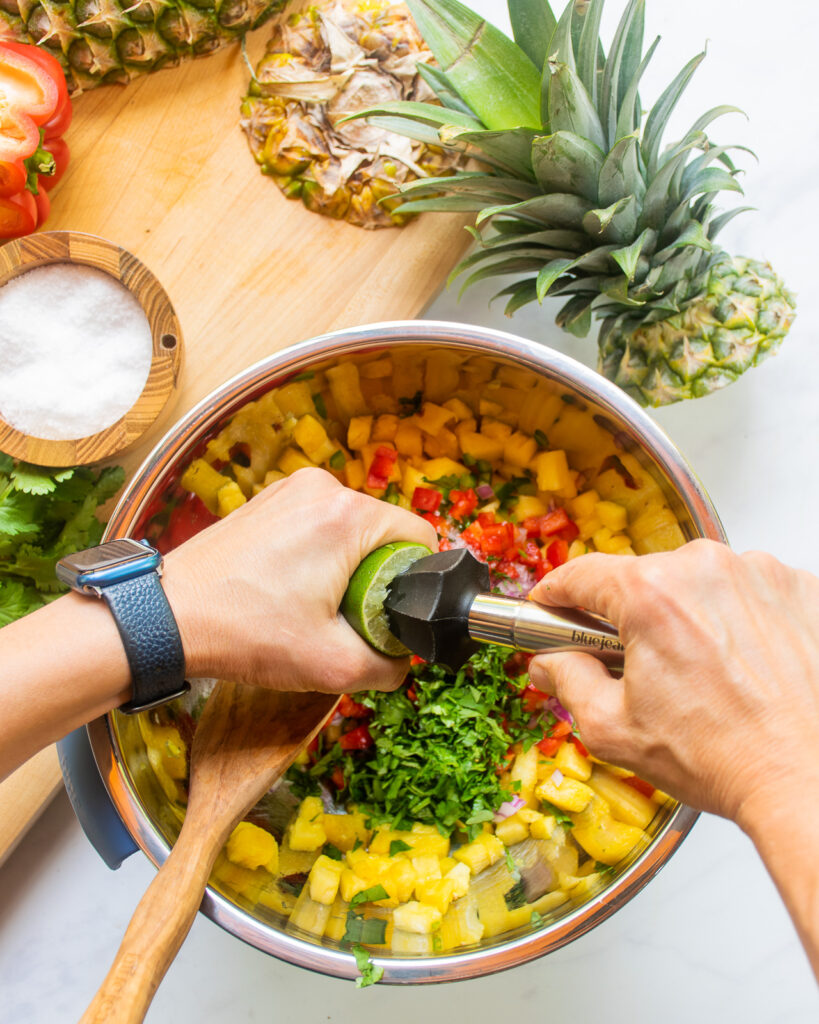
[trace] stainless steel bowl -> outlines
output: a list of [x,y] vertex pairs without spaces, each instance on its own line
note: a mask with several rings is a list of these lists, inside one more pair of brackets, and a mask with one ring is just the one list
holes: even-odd
[[[203,400],[160,441],[130,482],[107,526],[106,539],[140,534],[155,502],[174,482],[207,438],[244,404],[317,364],[329,364],[343,357],[400,346],[435,347],[456,349],[534,370],[594,408],[606,420],[624,447],[637,457],[662,488],[687,538],[726,539],[713,505],[680,453],[644,411],[619,389],[579,363],[545,347],[505,333],[452,323],[414,321],[378,324],[326,334],[277,353],[247,369]],[[565,904],[541,925],[486,940],[471,948],[431,957],[375,957],[375,962],[384,968],[385,983],[419,983],[467,979],[519,965],[550,952],[589,931],[631,899],[669,859],[693,825],[698,814],[684,805],[663,806],[649,828],[649,842],[618,865],[607,888],[578,905]],[[163,862],[181,826],[151,771],[135,720],[116,712],[91,724],[88,731],[100,772],[113,802],[133,838],[155,864]],[[333,942],[307,939],[284,931],[284,919],[216,888],[208,888],[202,906],[203,913],[239,938],[283,960],[333,976],[353,979],[358,973],[352,955]]]

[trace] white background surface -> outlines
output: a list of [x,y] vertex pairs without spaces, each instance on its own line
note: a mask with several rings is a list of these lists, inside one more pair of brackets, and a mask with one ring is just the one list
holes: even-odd
[[[819,993],[787,916],[749,841],[730,823],[704,816],[671,862],[640,895],[592,933],[545,959],[502,975],[448,986],[355,990],[352,984],[306,973],[249,948],[200,916],[148,1012],[151,1024],[237,1024],[241,1022],[396,1024],[541,1020],[617,1024],[659,1020],[666,1024],[741,1021],[745,1024],[805,1024],[819,1020]],[[749,124],[735,115],[714,126],[713,138],[752,145],[761,163],[747,162],[746,195],[758,211],[735,221],[721,239],[731,251],[769,259],[799,296],[799,320],[779,355],[719,395],[657,413],[657,419],[696,468],[737,549],[766,548],[784,560],[819,573],[819,477],[817,471],[819,348],[819,290],[812,244],[819,205],[819,145],[813,72],[819,29],[819,11],[812,0],[776,4],[763,0],[648,0],[647,33],[662,33],[663,41],[642,90],[648,102],[708,37],[710,50],[674,121],[680,133],[710,106],[732,102],[749,112]],[[78,1019],[104,976],[133,909],[154,873],[141,853],[110,873],[87,843],[62,793],[0,871],[0,1023],[49,1024]],[[523,310],[511,323],[486,304],[494,289],[475,290],[459,305],[453,293],[440,296],[428,315],[509,329],[594,363],[594,344],[565,337],[552,325],[550,308]],[[499,0],[474,0],[474,7],[502,22],[506,6]],[[620,14],[621,2],[609,2],[608,24]]]

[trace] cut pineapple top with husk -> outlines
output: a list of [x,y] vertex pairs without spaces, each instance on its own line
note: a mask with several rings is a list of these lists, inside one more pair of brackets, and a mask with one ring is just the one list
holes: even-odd
[[456,0],[406,0],[422,34],[441,68],[428,77],[441,105],[394,102],[374,105],[358,115],[370,123],[478,159],[477,169],[403,184],[400,212],[457,211],[476,212],[476,251],[459,264],[453,276],[467,274],[465,286],[490,277],[514,275],[517,279],[498,294],[508,298],[507,313],[550,295],[566,297],[557,323],[580,338],[589,333],[593,316],[603,320],[599,336],[599,369],[643,404],[656,406],[707,394],[727,385],[778,347],[793,321],[794,300],[767,263],[730,257],[715,241],[722,228],[745,206],[718,214],[713,201],[721,191],[742,192],[729,151],[742,147],[716,145],[706,132],[714,120],[737,109],[720,105],[703,114],[680,140],[664,145],[666,124],[704,54],[690,59],[645,116],[637,87],[660,39],[643,52],[645,0],[628,1],[607,54],[599,36],[603,0],[571,1],[558,20],[546,0],[508,0],[514,41]]
[[254,156],[264,173],[270,175],[289,198],[301,198],[309,209],[367,228],[402,224],[410,215],[395,212],[400,185],[419,177],[437,177],[451,172],[461,155],[393,132],[388,126],[346,121],[347,116],[372,105],[403,101],[435,102],[435,96],[425,80],[431,57],[405,5],[386,0],[333,0],[288,13],[278,20],[242,105],[242,123]]
[[244,36],[247,31],[257,28],[285,4],[286,0],[100,0],[3,0],[0,4],[0,39],[40,45],[59,59],[64,69],[70,90],[74,94],[102,84],[125,83],[141,74],[176,65],[182,60],[207,55]]

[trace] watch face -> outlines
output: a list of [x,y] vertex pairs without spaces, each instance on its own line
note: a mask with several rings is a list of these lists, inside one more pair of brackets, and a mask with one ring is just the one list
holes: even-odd
[[139,560],[143,560],[151,557],[151,551],[143,545],[134,540],[126,538],[112,541],[97,547],[78,552],[68,557],[65,561],[78,573],[88,573],[97,570],[111,568]]

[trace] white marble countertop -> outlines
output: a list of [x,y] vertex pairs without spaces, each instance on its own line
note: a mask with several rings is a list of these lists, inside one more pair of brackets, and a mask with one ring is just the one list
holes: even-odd
[[[667,1024],[742,1020],[746,1024],[805,1024],[819,1020],[819,992],[785,911],[750,843],[731,823],[703,816],[676,855],[642,893],[592,933],[546,958],[502,975],[454,985],[397,989],[380,986],[365,990],[288,966],[242,944],[200,916],[156,997],[147,1019],[154,1024],[235,1024],[239,1022],[397,1024],[524,1019],[619,1023],[660,1020]],[[709,52],[674,122],[682,130],[710,105],[735,102],[750,114],[749,124],[734,115],[715,128],[714,137],[753,146],[761,166],[748,162],[747,195],[758,211],[735,221],[722,240],[732,251],[769,259],[799,296],[799,319],[780,354],[719,395],[656,413],[658,420],[696,469],[713,499],[736,549],[766,548],[787,562],[819,572],[819,476],[816,465],[819,419],[816,382],[819,378],[819,291],[811,236],[819,201],[819,127],[808,111],[816,101],[810,79],[819,29],[819,10],[811,0],[776,5],[766,0],[689,0],[685,5],[649,0],[646,31],[665,36],[643,92],[649,99],[708,38]],[[0,1020],[5,1024],[54,1024],[79,1018],[104,975],[138,899],[154,873],[141,853],[110,873],[85,839],[62,793],[0,871]],[[513,330],[593,363],[594,345],[564,336],[551,324],[551,310],[526,309],[507,322],[499,308],[487,311],[490,288],[474,291],[459,304],[453,293],[440,296],[428,315]],[[475,7],[502,22],[502,0],[476,0]],[[610,2],[609,22],[622,6]]]

